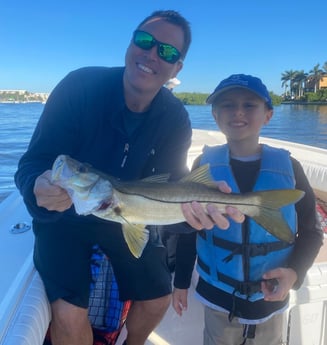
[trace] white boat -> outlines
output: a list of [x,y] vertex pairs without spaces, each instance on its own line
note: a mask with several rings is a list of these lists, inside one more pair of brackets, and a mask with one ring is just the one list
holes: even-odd
[[[32,257],[34,240],[31,228],[31,218],[26,209],[19,194],[17,190],[0,204],[0,226],[1,232],[0,251],[2,259],[0,263],[1,280],[0,287],[0,345],[42,345],[50,320],[50,310],[41,280],[33,265]],[[285,321],[284,332],[285,344],[294,345],[322,345],[327,343],[327,243],[321,250],[313,266],[309,271],[302,287],[297,291],[292,291],[290,307],[285,315]],[[194,298],[193,293],[197,277],[195,272],[189,294],[189,308],[181,318],[170,308],[160,324],[148,338],[146,345],[202,345],[203,313],[201,304]],[[318,198],[327,204],[327,150],[289,142],[265,138],[260,140],[271,145],[286,148],[301,162],[312,186]],[[194,130],[193,137],[193,143],[189,153],[189,166],[200,153],[204,144],[215,145],[225,142],[224,136],[220,132],[214,131]],[[124,328],[116,344],[121,344],[125,336]]]

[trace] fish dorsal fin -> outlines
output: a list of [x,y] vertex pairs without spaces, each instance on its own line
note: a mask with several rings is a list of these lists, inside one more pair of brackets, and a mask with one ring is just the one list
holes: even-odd
[[192,182],[204,184],[208,186],[209,187],[213,187],[217,188],[217,184],[216,183],[213,179],[210,172],[210,168],[209,164],[206,164],[199,167],[192,171],[192,172],[181,179],[180,182]]
[[157,183],[163,183],[168,182],[169,178],[170,178],[170,174],[158,174],[160,175],[155,175],[149,176],[141,180],[142,182]]

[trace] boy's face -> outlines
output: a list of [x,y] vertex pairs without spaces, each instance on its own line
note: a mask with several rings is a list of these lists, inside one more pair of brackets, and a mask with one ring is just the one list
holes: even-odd
[[248,90],[241,88],[236,88],[227,91],[217,97],[212,108],[212,112],[217,123],[221,131],[225,134],[228,139],[241,140],[248,138],[257,138],[262,127],[270,121],[274,110],[269,109],[263,100],[254,93]]

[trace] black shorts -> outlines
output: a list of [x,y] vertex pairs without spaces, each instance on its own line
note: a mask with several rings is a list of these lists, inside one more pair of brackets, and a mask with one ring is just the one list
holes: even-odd
[[91,279],[91,256],[93,252],[93,247],[96,243],[110,259],[118,285],[120,300],[129,300],[138,301],[154,299],[167,295],[171,293],[171,275],[167,265],[167,250],[159,241],[149,241],[144,250],[142,256],[138,259],[131,254],[122,235],[121,226],[117,223],[98,223],[94,222],[84,223],[59,221],[55,223],[42,224],[34,222],[33,227],[35,235],[34,260],[35,266],[42,278],[50,303],[61,298],[73,304],[84,308],[88,307]]

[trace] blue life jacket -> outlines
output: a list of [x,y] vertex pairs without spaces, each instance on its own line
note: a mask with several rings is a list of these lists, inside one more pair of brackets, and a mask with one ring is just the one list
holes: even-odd
[[[279,240],[250,218],[248,216],[243,225],[230,220],[231,224],[229,230],[222,230],[216,227],[211,230],[201,231],[197,237],[197,250],[198,256],[197,269],[201,277],[210,284],[235,296],[253,301],[263,298],[261,287],[262,275],[269,270],[279,267],[286,267],[289,256],[293,249],[293,245]],[[276,189],[292,189],[296,186],[289,152],[285,150],[263,145],[261,159],[261,164],[253,191]],[[233,193],[240,193],[237,183],[234,178],[230,164],[229,149],[227,145],[211,147],[204,147],[201,165],[209,163],[212,176],[215,180],[225,180],[230,186]],[[281,211],[285,220],[289,225],[293,233],[296,234],[296,213],[294,204],[282,207]]]

